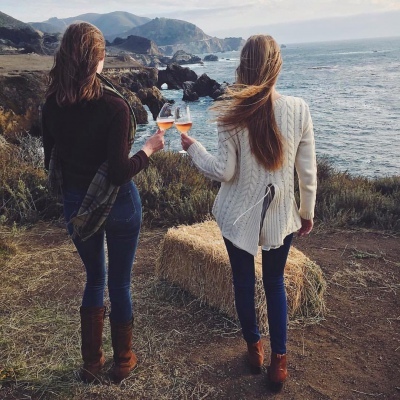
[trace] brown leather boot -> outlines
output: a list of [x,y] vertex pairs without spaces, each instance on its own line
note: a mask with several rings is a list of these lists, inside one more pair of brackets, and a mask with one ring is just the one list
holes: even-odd
[[132,349],[133,321],[133,317],[132,320],[126,323],[119,323],[113,322],[110,318],[111,330],[112,344],[114,355],[114,364],[112,372],[112,378],[118,383],[127,378],[130,372],[134,369],[137,364],[137,358]]
[[102,348],[102,336],[106,307],[80,307],[81,327],[81,351],[84,364],[81,371],[81,377],[84,382],[92,382],[97,379],[97,375],[100,371],[104,364],[105,360]]
[[282,387],[287,378],[288,374],[287,369],[287,358],[285,353],[281,355],[276,353],[271,353],[271,363],[268,369],[268,377],[271,389],[275,391],[279,391]]
[[252,373],[256,374],[261,373],[261,368],[263,364],[264,360],[264,350],[263,345],[261,339],[258,342],[254,343],[247,343],[248,353],[248,358],[250,366]]

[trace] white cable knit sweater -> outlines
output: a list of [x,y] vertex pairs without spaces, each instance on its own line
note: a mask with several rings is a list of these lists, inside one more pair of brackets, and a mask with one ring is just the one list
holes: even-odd
[[[211,179],[222,182],[212,210],[223,236],[229,240],[236,246],[254,255],[257,255],[258,245],[269,248],[275,248],[281,246],[285,237],[289,234],[298,230],[301,226],[300,216],[305,219],[312,219],[314,215],[317,181],[315,147],[312,121],[308,106],[300,97],[280,96],[274,103],[274,113],[279,128],[285,140],[285,149],[284,164],[279,170],[270,172],[260,165],[251,152],[247,129],[230,131],[218,127],[219,144],[217,156],[212,155],[197,141],[186,150],[196,166],[203,174]],[[261,231],[260,227],[263,199],[268,184],[273,184],[275,191],[275,195],[266,213]],[[297,206],[294,195],[294,169],[298,173],[300,192],[300,210]]]

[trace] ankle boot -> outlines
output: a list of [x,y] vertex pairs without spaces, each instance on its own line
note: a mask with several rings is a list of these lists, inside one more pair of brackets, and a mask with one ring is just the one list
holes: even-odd
[[264,350],[263,345],[261,339],[258,342],[254,343],[247,343],[248,353],[248,358],[250,366],[252,373],[261,373],[261,368],[263,364],[264,360]]
[[268,369],[268,377],[270,385],[270,388],[276,391],[281,389],[288,376],[287,367],[287,361],[286,354],[281,355],[276,353],[271,353],[271,363]]
[[81,348],[82,358],[84,363],[81,372],[81,377],[84,382],[92,382],[97,378],[97,374],[99,373],[105,362],[105,360],[102,348],[102,336],[105,313],[105,307],[80,307],[81,327]]
[[132,320],[126,323],[119,323],[113,322],[110,318],[111,330],[112,344],[114,355],[113,354],[114,364],[112,372],[112,378],[118,383],[127,378],[130,372],[134,369],[137,364],[137,358],[132,349],[133,323],[133,317]]

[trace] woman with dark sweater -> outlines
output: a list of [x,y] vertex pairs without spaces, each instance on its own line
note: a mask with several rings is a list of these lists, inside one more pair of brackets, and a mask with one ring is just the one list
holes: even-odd
[[[105,312],[104,295],[107,280],[111,307],[110,318],[112,342],[114,357],[113,378],[118,382],[127,377],[130,371],[136,366],[137,360],[132,350],[132,335],[133,313],[130,288],[132,267],[136,251],[141,223],[141,201],[132,177],[147,166],[151,155],[164,147],[163,131],[159,131],[149,138],[140,151],[129,157],[136,126],[134,115],[126,99],[101,76],[105,55],[105,41],[101,32],[94,26],[88,23],[74,23],[67,28],[55,57],[54,65],[50,73],[50,83],[42,114],[43,138],[45,157],[45,166],[49,171],[50,180],[57,183],[61,189],[68,232],[71,236],[86,269],[86,283],[80,310],[83,366],[81,375],[84,381],[93,381],[105,363],[102,347],[102,335]],[[107,243],[108,259],[108,277],[106,271],[105,242]]]

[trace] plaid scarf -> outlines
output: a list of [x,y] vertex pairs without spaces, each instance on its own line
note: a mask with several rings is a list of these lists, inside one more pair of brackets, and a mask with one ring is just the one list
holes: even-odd
[[[75,239],[79,237],[83,242],[97,232],[103,230],[107,218],[113,206],[119,190],[119,186],[112,184],[108,178],[108,161],[105,161],[99,168],[90,184],[82,203],[76,216],[71,219],[68,224],[72,223],[73,229],[72,238]],[[49,168],[49,185],[52,191],[59,191],[62,186],[61,162],[58,156],[56,146],[52,150]],[[134,113],[129,103],[123,95],[105,78],[101,75],[97,73],[97,77],[103,82],[103,90],[112,93],[125,101],[129,108],[131,116],[131,127],[128,142],[130,148],[134,140],[136,129],[136,121]]]

